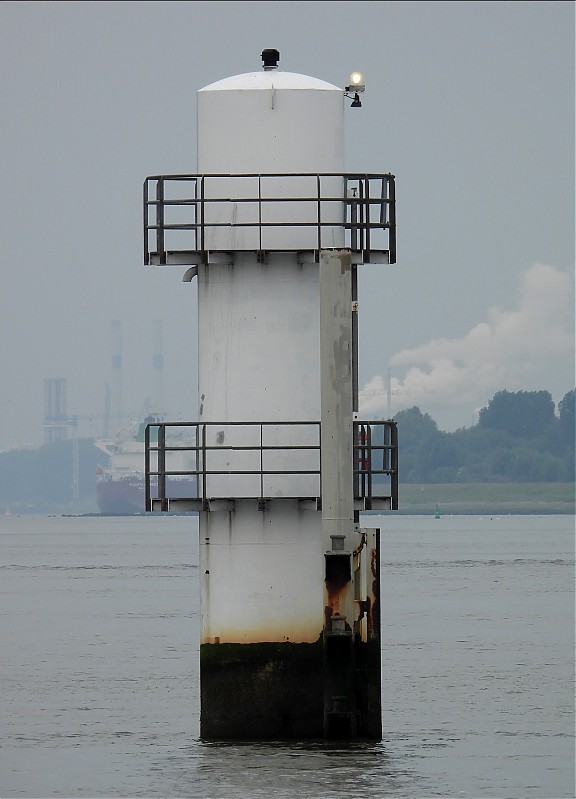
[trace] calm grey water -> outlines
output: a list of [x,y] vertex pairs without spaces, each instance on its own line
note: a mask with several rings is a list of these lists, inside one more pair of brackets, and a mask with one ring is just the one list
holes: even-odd
[[199,742],[198,657],[199,612],[197,522],[194,517],[68,518],[0,517],[0,797],[195,797],[223,799],[242,797],[302,797],[306,799],[396,797],[574,797],[574,518],[566,516],[448,517],[394,517],[365,518],[365,524],[383,528],[383,743],[344,746],[304,742],[269,744],[212,744]]

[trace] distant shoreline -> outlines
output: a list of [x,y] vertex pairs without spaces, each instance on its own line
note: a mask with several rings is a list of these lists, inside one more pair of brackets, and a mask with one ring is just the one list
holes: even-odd
[[[390,512],[376,511],[366,513],[381,515],[435,515],[437,505],[440,515],[515,515],[576,514],[576,496],[574,483],[482,483],[406,484],[400,478],[399,495],[399,510]],[[97,516],[111,516],[97,512],[94,501],[49,508],[24,508],[16,502],[6,506],[6,515]],[[140,514],[127,514],[146,516],[144,511]],[[3,510],[0,505],[0,516]]]
[[499,514],[575,514],[576,508],[575,487],[573,483],[477,483],[425,484],[402,484],[400,479],[398,514],[434,514],[437,506],[440,514],[466,514],[470,515]]

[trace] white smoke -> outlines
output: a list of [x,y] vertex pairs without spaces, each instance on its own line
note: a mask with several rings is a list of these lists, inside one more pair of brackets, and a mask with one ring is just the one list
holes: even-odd
[[[476,408],[486,404],[496,391],[549,389],[545,382],[552,369],[574,372],[568,365],[574,362],[574,288],[571,275],[548,265],[536,264],[526,271],[521,278],[518,304],[516,310],[505,310],[499,307],[489,308],[486,321],[478,323],[461,339],[435,339],[421,346],[399,352],[389,360],[390,372],[403,371],[403,377],[391,376],[387,382],[383,375],[375,375],[360,392],[360,413],[366,417],[386,414],[390,409],[394,412],[416,405],[424,410],[428,407],[467,405]],[[574,387],[567,384],[566,390]],[[568,384],[570,376],[565,374]]]

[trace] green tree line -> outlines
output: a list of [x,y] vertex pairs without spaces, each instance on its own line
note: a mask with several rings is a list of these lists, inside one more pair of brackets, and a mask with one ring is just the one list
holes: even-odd
[[399,464],[400,482],[411,483],[534,482],[571,482],[575,480],[575,391],[571,390],[558,404],[558,414],[549,391],[498,392],[479,414],[478,423],[472,427],[459,429],[451,433],[440,431],[435,421],[416,406],[400,412],[396,416],[399,440]]

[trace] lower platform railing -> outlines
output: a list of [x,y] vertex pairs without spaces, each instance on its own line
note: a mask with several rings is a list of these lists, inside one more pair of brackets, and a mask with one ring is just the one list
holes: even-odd
[[[232,508],[235,500],[246,499],[256,500],[263,511],[271,499],[296,499],[315,509],[321,509],[321,422],[287,422],[155,422],[147,425],[145,442],[146,510],[151,511],[185,510],[200,511],[224,506]],[[387,509],[394,510],[398,508],[398,444],[396,423],[392,421],[354,421],[353,426],[353,456],[352,472],[355,510]]]

